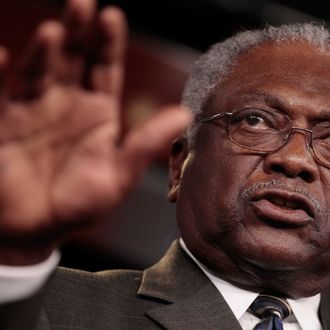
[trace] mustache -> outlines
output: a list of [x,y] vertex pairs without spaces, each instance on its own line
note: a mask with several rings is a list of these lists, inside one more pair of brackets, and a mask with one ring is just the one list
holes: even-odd
[[250,200],[256,192],[263,190],[274,189],[286,191],[302,195],[310,201],[314,206],[317,212],[321,214],[322,210],[321,204],[315,196],[306,189],[298,186],[293,186],[282,182],[278,179],[273,179],[269,181],[260,181],[256,182],[247,188],[242,192],[242,198],[246,200]]

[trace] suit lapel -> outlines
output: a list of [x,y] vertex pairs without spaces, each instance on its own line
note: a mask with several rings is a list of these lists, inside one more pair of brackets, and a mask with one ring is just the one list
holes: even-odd
[[144,272],[143,279],[138,294],[142,296],[160,300],[165,303],[157,307],[146,312],[147,316],[167,329],[181,329],[185,328],[190,329],[242,329],[222,296],[214,286],[185,252],[181,248],[177,242],[175,242],[161,261]]
[[330,330],[330,287],[329,287],[321,293],[321,299],[319,312],[322,325],[324,330]]

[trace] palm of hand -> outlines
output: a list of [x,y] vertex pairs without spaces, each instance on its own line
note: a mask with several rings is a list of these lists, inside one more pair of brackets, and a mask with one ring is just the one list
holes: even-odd
[[117,113],[116,105],[111,96],[99,93],[85,91],[74,87],[68,88],[53,86],[39,98],[28,103],[14,102],[8,104],[1,114],[0,153],[0,197],[2,201],[0,211],[3,229],[25,231],[35,230],[50,225],[52,221],[66,221],[96,210],[100,212],[118,202],[125,189],[124,167],[121,163],[121,150],[117,147],[119,128],[115,117]]
[[[119,9],[106,8],[95,18],[95,0],[69,0],[65,23],[46,23],[39,29],[27,55],[18,80],[18,92],[16,97],[5,97],[4,88],[0,89],[0,237],[8,239],[19,237],[55,237],[68,230],[73,226],[107,213],[116,207],[134,186],[140,175],[153,158],[180,133],[190,120],[190,116],[178,106],[169,107],[152,118],[140,127],[121,137],[119,112],[126,33],[125,21]],[[101,35],[96,47],[92,48],[94,63],[90,63],[90,53],[77,52],[89,39],[78,31],[92,31]],[[0,69],[6,66],[2,50],[0,54]],[[86,87],[86,66],[89,80]]]

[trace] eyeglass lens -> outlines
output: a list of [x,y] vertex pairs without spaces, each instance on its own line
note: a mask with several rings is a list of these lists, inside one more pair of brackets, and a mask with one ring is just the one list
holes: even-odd
[[[292,133],[292,121],[289,116],[281,113],[249,108],[240,110],[233,112],[229,120],[229,137],[234,143],[252,150],[263,152],[269,152],[277,150],[286,143]],[[313,127],[312,132],[312,146],[314,154],[320,162],[330,165],[330,121],[320,123]],[[310,135],[307,129],[306,134]],[[307,137],[309,142],[309,135]]]

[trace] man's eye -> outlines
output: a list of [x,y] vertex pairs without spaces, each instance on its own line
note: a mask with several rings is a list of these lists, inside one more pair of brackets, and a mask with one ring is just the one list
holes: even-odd
[[246,128],[252,127],[256,129],[266,129],[270,128],[271,125],[270,124],[266,119],[258,115],[248,114],[250,115],[245,116],[243,120],[241,122],[242,127],[248,127]]
[[327,136],[322,138],[322,142],[327,143],[325,144],[330,144],[330,136]]
[[264,122],[264,119],[258,116],[254,115],[250,115],[246,117],[245,120],[247,124],[253,126],[262,125],[266,124]]
[[313,132],[313,139],[318,143],[320,143],[330,145],[330,123],[328,122],[324,123],[322,123],[322,125],[317,126],[317,127]]
[[269,112],[263,110],[255,109],[244,109],[235,113],[231,119],[231,125],[243,130],[260,130],[277,129],[282,126],[281,118],[277,117]]

